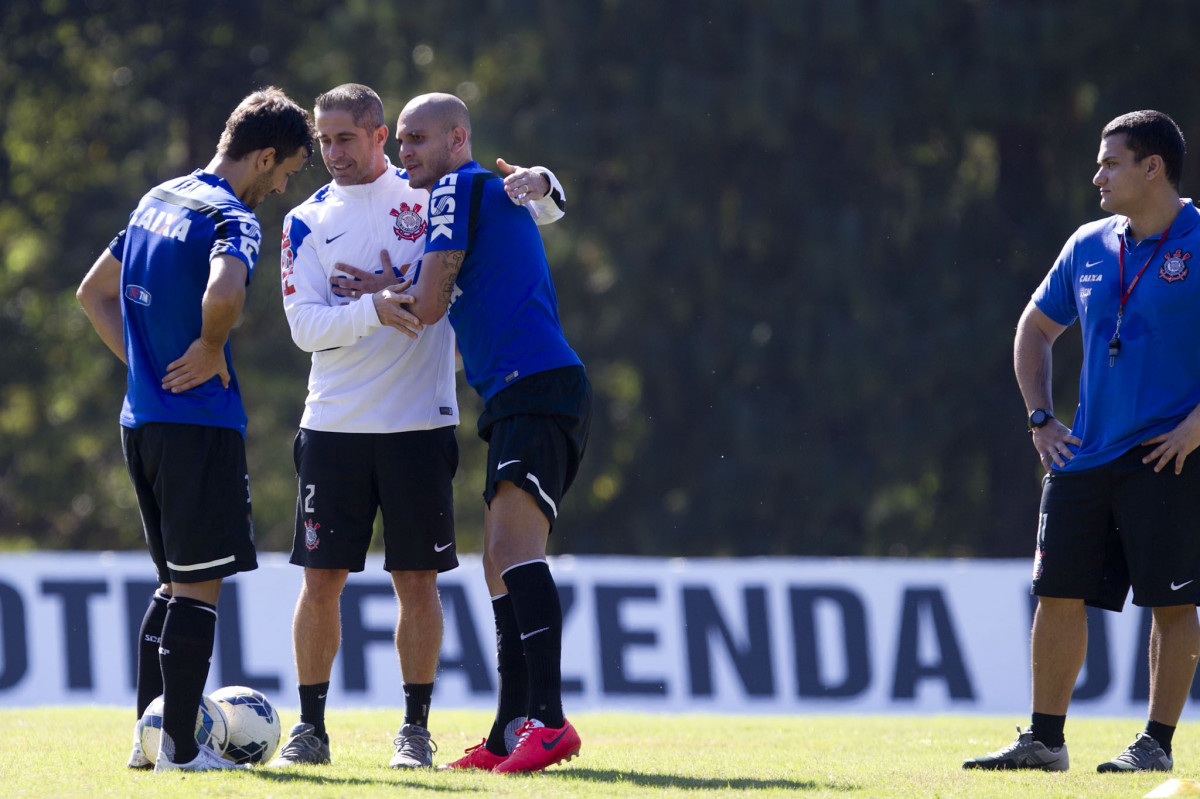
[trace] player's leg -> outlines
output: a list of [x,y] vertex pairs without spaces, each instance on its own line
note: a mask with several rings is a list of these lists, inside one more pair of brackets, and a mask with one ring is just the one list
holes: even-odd
[[325,725],[325,707],[333,663],[340,645],[340,597],[349,573],[348,569],[305,568],[301,590],[295,608],[292,627],[294,656],[296,666],[300,699],[300,723],[312,725],[312,734],[327,741]]
[[378,505],[371,483],[370,436],[299,429],[294,441],[293,452],[298,488],[291,563],[304,568],[303,580],[293,616],[292,633],[301,715],[268,767],[330,763],[331,752],[324,720],[333,662],[340,644],[340,596],[350,572],[363,571]]
[[[148,705],[163,692],[161,667],[159,661],[159,648],[170,595],[169,575],[165,571],[165,559],[162,542],[161,515],[154,489],[155,470],[146,468],[141,453],[143,430],[121,427],[122,452],[138,503],[148,549],[159,573],[162,584],[153,594],[139,629],[135,647],[137,652],[136,719],[140,719]],[[140,728],[135,723],[131,752],[127,761],[128,768],[143,770],[153,768],[154,764],[143,752],[140,740]]]
[[379,436],[374,459],[384,530],[385,568],[390,573],[398,605],[395,644],[400,665],[405,703],[404,719],[394,740],[395,752],[388,765],[394,768],[432,768],[435,747],[429,732],[429,714],[442,639],[443,613],[437,586],[437,574],[457,567],[453,519],[453,479],[458,463],[458,448],[453,426]]
[[437,587],[437,572],[433,570],[411,571],[391,571],[398,602],[398,616],[395,634],[395,643],[400,664],[405,702],[404,720],[394,741],[395,752],[389,764],[393,768],[431,768],[434,749],[429,731],[429,713],[442,640],[443,614]]
[[1200,469],[1190,464],[1177,476],[1172,465],[1158,473],[1140,460],[1151,447],[1137,447],[1120,460],[1128,467],[1122,474],[1116,501],[1121,533],[1129,551],[1128,559],[1135,605],[1152,607],[1153,618],[1149,643],[1150,695],[1146,727],[1120,755],[1097,767],[1101,772],[1168,771],[1173,770],[1173,738],[1192,683],[1200,650],[1200,631],[1195,606],[1200,600],[1200,546],[1196,534],[1196,520],[1200,515]]
[[164,551],[172,592],[162,633],[160,659],[163,681],[163,735],[156,770],[220,768],[219,758],[203,752],[194,737],[196,715],[208,676],[215,635],[218,599],[223,578],[257,567],[252,535],[250,498],[244,441],[235,429],[189,425],[148,425],[147,441],[154,442],[160,456],[156,485],[160,507],[165,508],[162,519]]
[[1038,597],[1031,642],[1032,674],[1032,723],[1007,747],[963,762],[964,769],[1006,769],[1067,770],[1070,764],[1063,730],[1072,692],[1086,655],[1087,635],[1085,603],[1120,610],[1128,590],[1128,574],[1112,518],[1111,470],[1103,466],[1081,473],[1053,473],[1044,480],[1038,527],[1032,592]]

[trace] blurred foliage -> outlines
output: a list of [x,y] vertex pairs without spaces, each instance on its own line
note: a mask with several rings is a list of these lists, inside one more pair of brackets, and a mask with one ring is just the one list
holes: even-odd
[[[73,295],[79,281],[149,185],[207,164],[229,110],[250,90],[274,83],[303,103],[342,81],[363,81],[381,93],[391,120],[410,96],[432,90],[454,91],[472,106],[477,160],[550,164],[568,188],[569,216],[544,232],[569,338],[586,362],[597,389],[597,414],[587,458],[551,542],[562,551],[672,555],[1027,555],[1032,547],[1039,478],[1011,368],[1011,336],[1023,305],[1074,227],[1100,215],[1090,180],[1101,125],[1123,111],[1153,107],[1173,114],[1187,132],[1200,131],[1200,105],[1185,79],[1200,3],[1164,0],[1149,14],[1135,4],[978,0],[708,0],[657,4],[625,0],[457,0],[421,5],[296,0],[289,4],[29,0],[0,8],[0,548],[138,548],[142,534],[121,457],[116,421],[125,373],[91,330]],[[295,498],[291,445],[306,389],[307,357],[291,344],[276,288],[277,234],[285,211],[329,179],[318,160],[260,209],[266,242],[233,347],[251,421],[248,442],[258,541],[265,550],[289,549]],[[463,550],[479,548],[483,451],[473,432],[479,403],[464,383],[457,521]],[[1059,416],[1074,407],[1079,344],[1069,335],[1055,348]]]

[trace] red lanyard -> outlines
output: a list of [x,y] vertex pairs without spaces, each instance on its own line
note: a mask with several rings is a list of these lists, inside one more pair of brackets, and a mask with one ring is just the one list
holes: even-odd
[[[1168,238],[1171,227],[1170,223],[1160,237],[1151,255],[1127,288],[1121,293],[1118,317],[1123,316],[1123,309],[1134,288],[1147,268],[1157,255],[1162,245]],[[1125,239],[1123,234],[1119,234],[1120,247],[1119,252],[1119,286],[1124,286]]]
[[[1127,289],[1121,290],[1120,299],[1115,331],[1108,344],[1109,360],[1109,366],[1113,367],[1121,349],[1120,332],[1123,319],[1123,308],[1143,274],[1150,264],[1156,257],[1162,245],[1168,238],[1171,225],[1169,224],[1160,237],[1152,253],[1146,262],[1133,279]],[[1119,289],[1123,288],[1124,280],[1125,239],[1123,234],[1119,234]]]

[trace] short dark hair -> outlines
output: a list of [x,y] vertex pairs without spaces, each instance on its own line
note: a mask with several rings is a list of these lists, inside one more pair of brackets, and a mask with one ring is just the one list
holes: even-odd
[[236,161],[255,151],[271,147],[275,149],[277,162],[290,158],[303,147],[308,157],[312,155],[315,132],[309,113],[288,97],[281,89],[272,86],[257,91],[244,98],[229,116],[218,145],[218,152]]
[[1138,162],[1155,153],[1162,158],[1167,178],[1171,185],[1178,189],[1182,174],[1186,145],[1181,129],[1171,117],[1158,111],[1143,110],[1125,114],[1110,121],[1102,130],[1102,139],[1114,134],[1125,134],[1127,147],[1132,150]]
[[315,106],[318,111],[344,110],[350,113],[355,126],[372,132],[385,124],[383,104],[376,92],[365,85],[354,83],[347,83],[336,87],[316,97]]

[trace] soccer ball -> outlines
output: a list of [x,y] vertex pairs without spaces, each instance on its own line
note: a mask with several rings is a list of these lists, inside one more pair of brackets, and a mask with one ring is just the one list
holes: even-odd
[[226,686],[209,695],[225,713],[228,725],[228,741],[223,753],[224,757],[234,763],[264,764],[273,756],[281,737],[281,723],[277,712],[265,696],[257,690],[243,686]]
[[[208,746],[218,753],[224,752],[228,737],[228,724],[223,708],[205,694],[198,709],[195,731],[195,739],[198,744]],[[155,761],[159,752],[162,728],[163,697],[159,696],[149,704],[137,724],[137,731],[143,752],[150,761]]]

